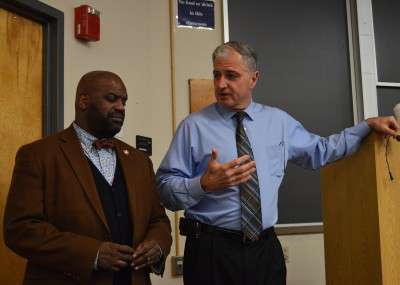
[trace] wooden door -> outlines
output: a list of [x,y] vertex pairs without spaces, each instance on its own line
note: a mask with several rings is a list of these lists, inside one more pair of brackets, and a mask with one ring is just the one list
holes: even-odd
[[[16,151],[22,145],[42,137],[42,117],[43,109],[42,104],[43,96],[42,88],[43,32],[42,25],[0,8],[0,137],[0,163],[1,167],[0,176],[0,229],[3,230],[3,217],[6,198],[9,188]],[[25,261],[10,251],[4,244],[3,233],[0,233],[0,284],[21,284],[25,265]]]

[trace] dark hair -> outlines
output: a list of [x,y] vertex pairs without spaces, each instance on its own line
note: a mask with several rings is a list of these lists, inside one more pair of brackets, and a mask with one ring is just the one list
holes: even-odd
[[216,58],[222,56],[226,56],[228,52],[232,49],[239,53],[243,58],[247,66],[250,71],[256,71],[257,69],[257,55],[255,51],[248,45],[244,43],[235,41],[230,41],[225,43],[218,46],[214,51],[212,55],[213,62],[214,62]]

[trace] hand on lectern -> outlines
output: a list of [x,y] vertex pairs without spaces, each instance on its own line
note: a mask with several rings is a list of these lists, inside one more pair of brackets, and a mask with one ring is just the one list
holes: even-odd
[[400,129],[399,123],[398,123],[394,117],[395,116],[388,116],[384,117],[375,117],[367,119],[366,121],[371,129],[382,134],[391,136],[397,139],[397,133]]

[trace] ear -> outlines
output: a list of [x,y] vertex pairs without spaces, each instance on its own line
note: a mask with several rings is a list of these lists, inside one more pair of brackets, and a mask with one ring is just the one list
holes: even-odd
[[259,71],[255,71],[254,73],[253,71],[250,79],[250,88],[253,89],[254,89],[254,88],[256,85],[260,75],[259,76]]
[[83,111],[87,109],[89,105],[90,101],[90,97],[86,94],[82,94],[79,96],[78,105],[79,109],[81,109]]

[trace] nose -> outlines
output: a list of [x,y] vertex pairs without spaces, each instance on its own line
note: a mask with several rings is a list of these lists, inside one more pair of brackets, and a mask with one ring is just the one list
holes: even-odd
[[224,76],[221,76],[215,79],[214,80],[214,84],[217,89],[222,89],[227,87],[227,85],[226,80]]
[[115,107],[116,110],[121,112],[124,113],[125,111],[125,107],[124,103],[122,99],[118,99],[120,100],[117,100]]

